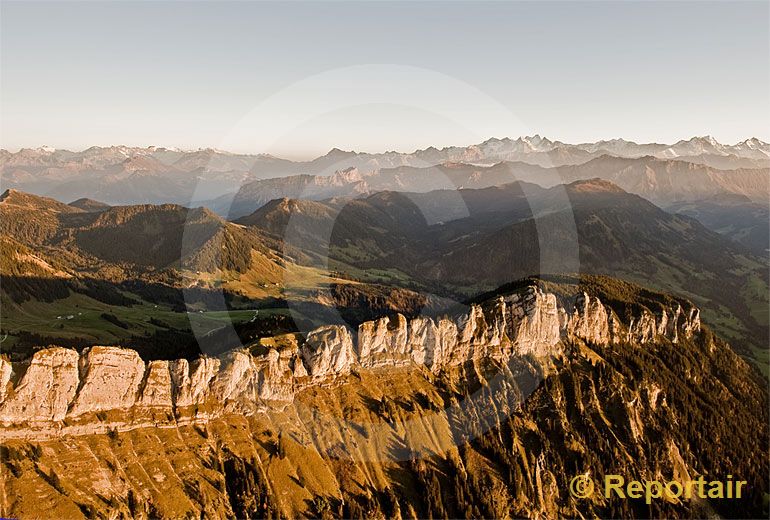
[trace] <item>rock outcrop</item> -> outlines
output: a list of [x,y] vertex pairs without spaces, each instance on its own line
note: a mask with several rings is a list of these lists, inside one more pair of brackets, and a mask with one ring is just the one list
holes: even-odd
[[303,342],[297,336],[281,344],[262,340],[258,355],[244,348],[228,352],[220,359],[205,357],[196,360],[152,361],[146,364],[135,351],[116,347],[95,346],[81,352],[57,347],[39,350],[28,364],[12,364],[0,358],[0,437],[28,435],[31,428],[40,431],[52,426],[59,432],[98,432],[105,412],[120,416],[109,421],[109,428],[130,428],[151,416],[178,422],[202,421],[225,414],[252,414],[266,407],[279,407],[293,401],[296,392],[315,384],[334,384],[358,368],[371,369],[415,364],[435,373],[452,366],[486,358],[504,361],[514,356],[561,357],[565,342],[576,341],[603,345],[625,341],[642,344],[664,337],[674,343],[701,330],[698,309],[665,308],[657,315],[645,309],[626,324],[596,297],[580,295],[570,314],[555,296],[533,286],[521,292],[471,306],[466,314],[456,319],[420,317],[408,321],[403,315],[362,323],[355,338],[345,326],[330,325],[311,331]]
[[162,360],[155,360],[148,363],[145,374],[139,393],[139,397],[137,404],[142,407],[156,409],[171,410],[173,404],[172,393],[171,374],[168,361]]
[[76,417],[85,413],[125,409],[131,408],[139,396],[139,389],[145,374],[145,364],[135,350],[96,346],[84,350],[79,361],[79,373],[81,385],[67,415]]
[[203,403],[208,393],[210,383],[219,370],[220,360],[215,358],[201,357],[191,364],[185,359],[176,360],[169,363],[172,386],[172,398],[176,406],[181,408]]
[[311,331],[308,335],[305,343],[301,350],[302,358],[311,377],[317,380],[347,374],[355,363],[356,358],[350,333],[346,327],[337,325],[330,325]]
[[569,334],[575,337],[581,338],[591,343],[605,344],[612,339],[617,340],[618,329],[613,331],[609,324],[609,316],[607,310],[598,298],[593,298],[584,292],[577,302],[573,313],[572,318],[569,322],[568,330]]
[[674,343],[678,342],[680,331],[687,339],[701,329],[700,312],[695,306],[685,312],[680,305],[673,309],[664,309],[658,317],[645,310],[638,318],[632,318],[629,325],[625,340],[631,342],[645,343],[654,340],[658,337],[666,337]]
[[79,354],[73,350],[56,347],[43,350],[36,353],[27,367],[14,367],[14,371],[26,369],[18,386],[7,391],[6,398],[0,406],[0,416],[3,423],[26,423],[33,424],[62,421],[66,415],[70,404],[75,397],[79,382],[78,368]]
[[4,358],[0,358],[0,402],[5,398],[12,373],[13,369],[11,363]]

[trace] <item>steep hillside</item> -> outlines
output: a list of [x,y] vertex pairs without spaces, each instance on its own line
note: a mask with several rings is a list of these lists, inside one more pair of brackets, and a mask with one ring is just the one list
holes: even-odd
[[266,231],[284,241],[286,245],[308,252],[315,252],[321,255],[319,266],[328,257],[330,247],[334,252],[333,257],[350,254],[358,261],[380,257],[398,248],[408,239],[418,236],[427,229],[427,224],[420,210],[408,195],[392,192],[380,192],[364,199],[315,201],[284,199],[273,201],[251,214],[234,222]]
[[[218,269],[241,272],[248,270],[252,262],[252,252],[267,256],[275,256],[268,244],[255,230],[247,231],[240,226],[228,223],[205,208],[190,209],[173,204],[105,207],[98,206],[98,211],[88,211],[47,198],[10,190],[0,198],[0,233],[30,247],[37,247],[49,255],[61,253],[60,261],[66,263],[68,258],[80,257],[94,262],[130,266],[134,270],[181,268],[211,272]],[[70,269],[73,273],[83,266],[72,265]]]
[[728,195],[719,195],[697,201],[676,203],[667,207],[667,211],[692,217],[698,220],[705,226],[744,246],[758,256],[767,258],[770,247],[770,208],[767,203],[754,203],[747,197],[735,194]]
[[177,266],[203,271],[213,271],[217,269],[245,271],[251,262],[251,249],[265,254],[268,250],[254,233],[248,234],[236,226],[227,223],[206,209],[190,209],[172,205],[150,206],[119,206],[102,212],[91,221],[82,223],[70,231],[75,245],[80,249],[106,261],[116,263],[126,262],[161,269]]
[[81,212],[82,210],[62,203],[54,199],[36,196],[16,190],[8,189],[0,197],[0,234],[13,238],[26,243],[41,244],[53,238],[60,229],[60,221],[62,215]]
[[[362,324],[354,341],[344,327],[323,327],[302,338],[291,335],[263,339],[249,349],[201,360],[144,363],[130,350],[98,346],[80,355],[64,348],[41,350],[27,368],[0,360],[4,384],[0,400],[4,499],[0,515],[21,517],[47,515],[71,518],[126,515],[134,518],[221,517],[426,518],[489,517],[762,517],[769,474],[761,455],[768,450],[768,388],[755,371],[699,323],[697,311],[689,302],[604,278],[590,278],[583,282],[564,280],[506,287],[454,319],[386,319]],[[626,480],[738,480],[747,481],[740,499],[629,500],[600,494],[604,475],[619,474]],[[595,483],[597,493],[585,499],[570,496],[570,481],[581,474]],[[713,411],[730,409],[730,422]],[[56,372],[58,384],[50,387],[50,373]],[[607,300],[582,291],[595,289]]]

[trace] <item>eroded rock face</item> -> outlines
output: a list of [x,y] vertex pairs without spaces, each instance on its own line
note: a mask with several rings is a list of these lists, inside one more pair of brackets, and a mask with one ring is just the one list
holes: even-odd
[[337,325],[330,325],[311,331],[308,335],[306,341],[301,350],[301,354],[305,362],[309,375],[315,379],[322,379],[350,373],[351,367],[357,362],[350,333],[346,327]]
[[429,352],[426,359],[434,372],[439,371],[441,367],[447,364],[452,354],[455,350],[457,345],[457,339],[458,331],[457,326],[452,320],[446,319],[440,319],[436,325],[437,340],[436,343],[436,350],[431,357]]
[[[613,334],[613,329],[618,330],[609,325],[609,314],[603,304],[596,298],[592,298],[588,294],[584,293],[578,300],[572,316],[569,322],[568,331],[570,335],[580,338],[588,342],[598,344],[607,344],[610,340]],[[612,325],[616,325],[618,322],[614,320]]]
[[173,405],[172,396],[171,374],[169,368],[169,362],[162,360],[155,360],[148,363],[146,373],[139,396],[138,405],[149,408],[158,408],[165,409],[170,411]]
[[243,349],[228,352],[219,359],[203,357],[190,363],[186,360],[143,362],[135,351],[114,347],[92,347],[79,354],[73,350],[54,347],[37,352],[27,367],[0,360],[0,420],[5,426],[55,424],[71,418],[77,423],[96,420],[89,415],[115,411],[124,414],[127,426],[148,417],[156,421],[160,410],[171,420],[204,420],[224,414],[250,415],[261,409],[292,403],[296,392],[309,385],[341,381],[357,367],[372,368],[421,364],[434,373],[454,365],[485,358],[502,360],[523,355],[546,358],[562,355],[565,340],[605,345],[611,342],[628,341],[642,344],[663,337],[675,342],[701,330],[698,309],[668,308],[656,315],[645,309],[627,325],[597,298],[584,294],[578,298],[571,313],[559,305],[557,297],[532,286],[523,292],[470,306],[467,313],[456,320],[419,317],[408,321],[402,314],[361,324],[355,344],[348,328],[331,324],[310,332],[303,343],[295,337],[266,343],[260,356]]
[[174,403],[177,407],[185,407],[203,403],[209,391],[209,384],[220,368],[220,360],[215,358],[202,357],[189,364],[186,359],[172,361],[169,366],[172,383],[172,392]]
[[698,308],[692,307],[688,312],[681,325],[682,332],[684,333],[685,337],[690,338],[696,333],[701,331],[701,327],[700,312]]
[[0,402],[5,398],[12,373],[12,366],[10,362],[0,357]]
[[78,388],[79,381],[78,372],[78,353],[73,350],[56,347],[36,352],[17,387],[11,390],[0,407],[0,420],[5,423],[27,422],[31,424],[59,421],[63,420]]
[[[438,329],[434,320],[430,318],[419,317],[412,320],[409,325],[409,332],[407,342],[407,349],[411,354],[411,360],[417,364],[423,364],[432,369],[436,356],[436,351],[439,350],[439,342]],[[361,336],[359,328],[359,341]]]
[[256,370],[252,357],[245,350],[235,350],[225,354],[220,370],[213,379],[211,386],[211,394],[216,401],[224,403],[229,400],[243,399],[256,403],[258,384]]
[[[294,397],[295,390],[294,385],[295,370],[293,365],[297,355],[297,351],[287,351],[280,353],[275,349],[270,349],[259,371],[259,387],[258,396],[262,401],[271,402],[292,402]],[[301,361],[297,360],[298,365],[302,366]],[[301,371],[298,377],[303,377]]]
[[87,413],[131,408],[136,402],[140,385],[144,377],[145,366],[138,353],[132,350],[115,347],[107,347],[95,346],[85,350],[79,360],[79,369],[82,385],[75,398],[69,415],[76,416]]
[[406,318],[399,313],[394,319],[386,317],[359,325],[357,351],[360,364],[364,367],[373,367],[387,365],[401,364],[409,359],[407,355],[409,337],[407,329],[408,325]]
[[626,341],[636,341],[641,343],[645,343],[652,340],[656,336],[657,328],[654,316],[645,310],[640,317],[632,319],[628,329]]
[[678,342],[680,332],[687,339],[701,330],[701,326],[699,309],[693,307],[685,312],[680,305],[673,309],[663,309],[659,317],[647,311],[643,312],[640,317],[631,319],[626,336],[626,341],[645,343],[652,341],[659,337],[664,337],[675,343]]
[[510,336],[517,352],[522,354],[547,355],[551,348],[560,341],[562,329],[564,325],[563,310],[558,308],[556,295],[543,293],[538,287],[529,288],[527,295],[519,302],[513,302],[511,306],[511,331]]

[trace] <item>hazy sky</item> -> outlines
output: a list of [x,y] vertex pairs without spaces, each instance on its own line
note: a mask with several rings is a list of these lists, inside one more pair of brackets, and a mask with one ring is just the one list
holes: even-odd
[[468,144],[487,138],[536,133],[573,143],[614,137],[665,142],[707,134],[730,144],[751,136],[770,141],[770,10],[768,2],[646,2],[378,3],[150,2],[1,2],[0,146],[11,149],[44,145],[75,149],[110,144],[177,146],[183,148],[218,147],[299,157],[322,153],[333,147],[371,151]]

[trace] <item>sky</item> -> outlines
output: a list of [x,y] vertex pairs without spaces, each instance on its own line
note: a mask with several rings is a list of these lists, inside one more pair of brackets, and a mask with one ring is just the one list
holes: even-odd
[[43,145],[72,149],[120,144],[191,149],[210,147],[295,158],[313,157],[334,147],[374,152],[472,144],[488,138],[537,134],[571,143],[621,137],[641,142],[667,142],[707,134],[729,144],[754,136],[770,142],[770,2],[498,2],[488,3],[282,2],[4,2],[0,3],[0,147],[12,150]]

